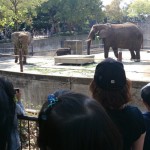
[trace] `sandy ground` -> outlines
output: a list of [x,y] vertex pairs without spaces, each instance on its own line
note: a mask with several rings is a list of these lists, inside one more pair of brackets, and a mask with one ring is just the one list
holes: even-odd
[[[85,77],[93,77],[95,68],[98,62],[102,61],[104,58],[103,53],[98,53],[100,54],[93,54],[95,57],[95,63],[82,65],[71,65],[59,64],[55,65],[54,58],[54,57],[49,55],[43,56],[31,56],[27,58],[27,63],[28,64],[23,66],[23,72],[26,73],[38,74],[53,75],[66,76]],[[129,51],[122,51],[122,62],[126,71],[126,74],[129,79],[133,80],[150,81],[150,54],[148,51],[144,50],[142,51],[141,52],[141,61],[139,62],[135,62],[130,60],[130,55]],[[20,72],[20,65],[15,63],[14,62],[14,58],[8,57],[0,57],[0,70],[12,71],[16,72]],[[113,52],[109,52],[109,57],[116,59],[114,56]]]

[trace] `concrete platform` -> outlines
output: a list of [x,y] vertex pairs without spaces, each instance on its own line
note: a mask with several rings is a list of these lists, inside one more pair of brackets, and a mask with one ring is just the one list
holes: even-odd
[[96,56],[92,55],[65,55],[61,56],[55,56],[54,59],[55,64],[79,64],[77,65],[81,64],[82,66],[82,64],[93,63],[94,61],[94,57]]

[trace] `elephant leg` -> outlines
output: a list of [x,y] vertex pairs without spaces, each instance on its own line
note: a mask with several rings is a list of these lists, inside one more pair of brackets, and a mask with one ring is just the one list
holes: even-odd
[[104,45],[104,57],[107,58],[108,58],[109,54],[109,48],[111,47],[107,47],[109,46]]
[[28,52],[28,47],[26,46],[24,46],[23,51],[23,64],[27,64],[26,57],[26,56]]
[[[17,46],[14,46],[14,54],[17,55],[18,55],[18,50]],[[15,63],[19,62],[18,61],[18,56],[15,56]]]
[[140,62],[140,50],[136,50],[135,52],[136,54],[135,58],[135,62]]
[[109,49],[105,49],[104,52],[104,57],[107,58],[108,58],[109,54]]
[[19,62],[18,61],[18,56],[15,56],[15,63]]
[[23,56],[23,64],[24,64],[28,63],[26,61],[26,56]]
[[131,60],[137,59],[136,58],[136,56],[134,50],[131,49],[129,50],[131,55]]
[[112,48],[114,53],[115,57],[118,58],[118,48]]

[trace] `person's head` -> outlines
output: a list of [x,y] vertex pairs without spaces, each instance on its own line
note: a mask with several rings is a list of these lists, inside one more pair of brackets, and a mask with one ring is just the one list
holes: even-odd
[[6,149],[6,144],[8,148],[9,145],[7,145],[8,143],[9,137],[10,139],[10,134],[12,126],[13,119],[14,119],[15,110],[14,93],[15,95],[14,90],[12,83],[8,80],[4,78],[0,78],[0,149]]
[[38,141],[39,147],[45,150],[101,150],[122,150],[122,142],[118,131],[115,126],[112,122],[103,108],[99,103],[92,99],[82,94],[70,92],[67,93],[62,95],[58,97],[51,95],[48,96],[48,101],[44,103],[44,104],[40,112],[38,117],[39,125],[39,134]]
[[142,86],[141,93],[141,97],[144,103],[149,110],[150,110],[150,83],[148,83],[148,84],[143,87]]
[[92,94],[93,99],[94,98],[102,104],[105,109],[118,109],[131,100],[131,95],[130,91],[131,83],[129,80],[127,80],[123,64],[122,63],[111,58],[106,58],[105,60],[99,63],[96,67],[95,71],[94,78],[91,83],[89,88]]

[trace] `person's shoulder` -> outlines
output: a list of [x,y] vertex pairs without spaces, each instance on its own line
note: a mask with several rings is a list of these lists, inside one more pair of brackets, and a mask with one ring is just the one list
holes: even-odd
[[143,112],[143,116],[149,118],[150,120],[150,112]]
[[150,112],[144,112],[143,115],[144,119],[146,123],[146,125],[147,123],[150,129]]
[[125,112],[128,116],[129,115],[130,118],[137,117],[139,118],[137,119],[143,119],[143,117],[142,113],[138,107],[127,105],[126,107],[125,105],[123,112],[124,110],[124,114]]
[[128,117],[128,122],[129,120],[131,127],[132,125],[132,129],[136,130],[134,131],[139,131],[140,134],[144,133],[146,129],[145,127],[145,123],[143,115],[139,108],[134,106],[126,106],[124,109],[125,112],[127,117]]
[[128,105],[124,107],[124,111],[129,112],[140,112],[141,113],[140,109],[137,107],[129,105]]

